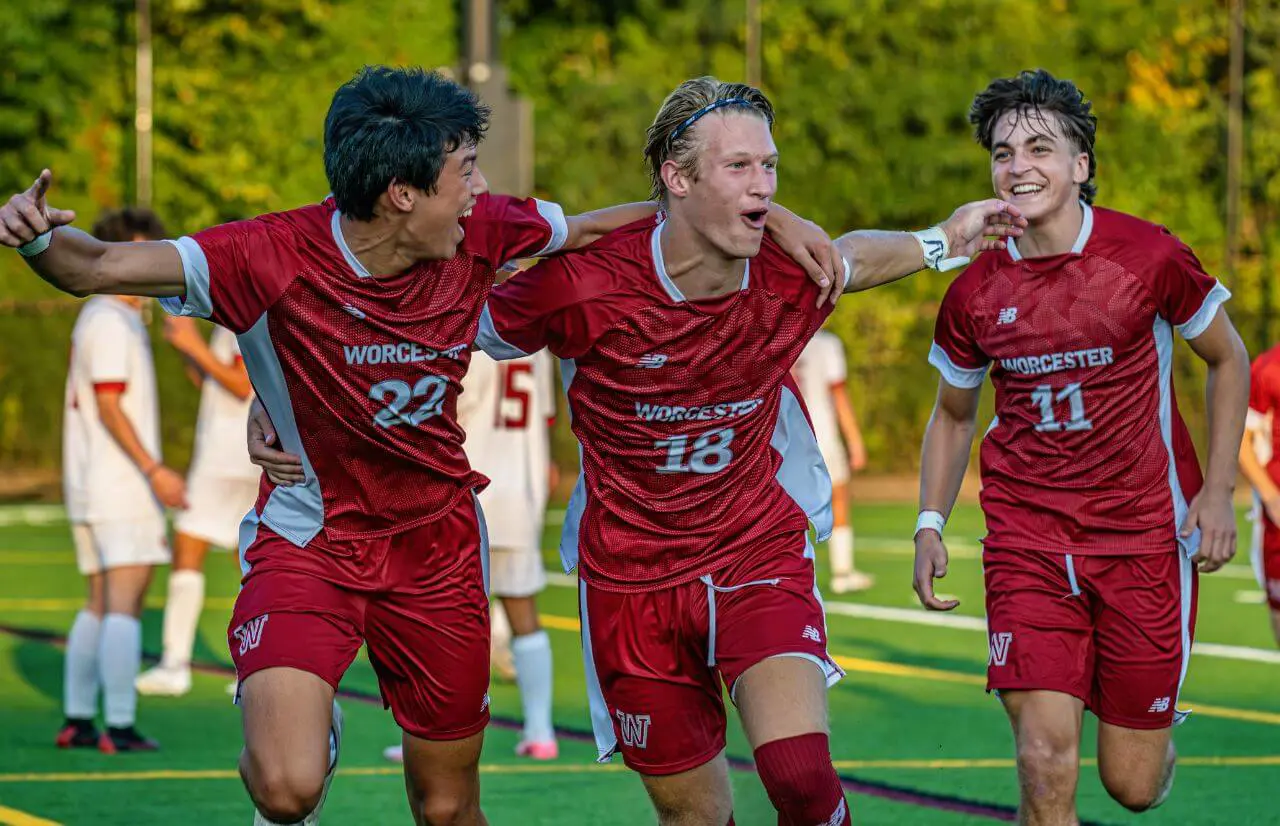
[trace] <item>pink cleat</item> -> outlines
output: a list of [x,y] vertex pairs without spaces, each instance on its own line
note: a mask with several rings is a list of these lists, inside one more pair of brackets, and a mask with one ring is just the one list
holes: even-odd
[[558,758],[558,743],[554,740],[548,741],[521,741],[516,748],[516,755],[540,761],[550,761]]

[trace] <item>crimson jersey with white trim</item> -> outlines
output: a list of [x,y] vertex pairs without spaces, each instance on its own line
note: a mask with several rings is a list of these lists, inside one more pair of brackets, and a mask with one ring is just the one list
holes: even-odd
[[510,259],[555,251],[568,235],[562,211],[552,203],[481,195],[469,217],[461,220],[466,236],[453,259],[420,263],[402,274],[372,278],[346,245],[334,201],[212,228],[175,242],[183,258],[187,284],[185,298],[165,300],[168,311],[209,318],[237,333],[248,373],[280,436],[283,449],[302,455],[306,483],[276,488],[264,476],[257,509],[270,528],[297,545],[304,545],[323,530],[331,541],[396,534],[439,517],[486,478],[470,468],[462,448],[463,434],[456,421],[457,397],[482,308],[492,286],[495,269]]
[[816,306],[817,287],[767,236],[758,256],[749,262],[740,291],[712,301],[688,301],[667,274],[661,252],[662,223],[649,218],[619,230],[581,252],[546,261],[494,288],[477,342],[493,356],[508,358],[547,347],[561,359],[573,428],[582,448],[583,471],[569,507],[560,549],[567,569],[581,560],[582,579],[607,590],[634,591],[679,584],[718,568],[736,556],[771,553],[798,540],[812,518],[823,536],[830,531],[830,481],[789,369],[831,309]]
[[[1174,329],[1188,340],[1202,334],[1230,293],[1203,270],[1192,251],[1164,228],[1119,212],[1086,206],[1083,227],[1070,254],[1023,259],[1011,240],[1006,251],[985,253],[952,284],[940,308],[930,360],[950,385],[978,388],[989,365],[996,394],[996,417],[981,443],[982,499],[990,545],[1013,549],[1096,555],[1167,551],[1203,478],[1174,396],[1171,368]],[[1183,544],[1193,552],[1199,534]]]
[[1258,450],[1255,444],[1255,452],[1273,481],[1280,482],[1280,429],[1275,427],[1274,421],[1280,409],[1280,345],[1265,351],[1254,360],[1251,367],[1249,409],[1247,416],[1247,429],[1265,436],[1265,450]]

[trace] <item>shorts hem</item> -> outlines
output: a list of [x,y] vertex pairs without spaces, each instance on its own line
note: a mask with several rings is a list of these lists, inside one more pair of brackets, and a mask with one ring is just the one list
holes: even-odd
[[1050,685],[1040,681],[1024,681],[1009,683],[1001,681],[993,681],[988,679],[986,689],[987,693],[1015,691],[1047,691],[1069,695],[1083,702],[1087,708],[1089,704],[1089,699],[1086,692],[1059,685]]
[[657,766],[641,766],[629,759],[625,751],[621,752],[626,766],[639,774],[647,776],[668,776],[686,772],[704,765],[717,757],[725,748],[725,742],[720,742],[716,747],[693,758],[689,758],[675,763],[668,763]]
[[327,675],[320,673],[314,665],[306,662],[289,660],[258,664],[243,671],[238,665],[236,671],[236,678],[239,683],[243,683],[251,676],[259,672],[274,668],[291,668],[311,674],[323,680],[336,692],[341,678],[334,680]]
[[437,742],[462,740],[472,736],[486,728],[490,721],[490,716],[487,712],[483,717],[474,724],[458,729],[441,732],[422,727],[408,727],[400,724],[401,730],[413,737],[424,740]]
[[1095,717],[1101,722],[1121,728],[1146,731],[1172,729],[1176,722],[1176,716],[1171,712],[1167,720],[1162,718],[1144,719],[1123,718],[1118,716],[1093,712]]

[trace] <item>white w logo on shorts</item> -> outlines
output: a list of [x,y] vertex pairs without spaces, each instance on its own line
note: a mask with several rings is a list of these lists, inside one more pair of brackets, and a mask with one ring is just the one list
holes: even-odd
[[233,636],[240,641],[239,653],[242,657],[250,650],[257,648],[261,642],[264,628],[269,616],[265,614],[240,626],[233,632]]
[[990,646],[989,665],[1004,666],[1006,663],[1012,639],[1012,632],[998,632],[990,634]]
[[647,747],[647,740],[651,719],[650,715],[640,715],[630,714],[619,710],[615,713],[619,721],[619,726],[623,743],[630,747],[643,749]]

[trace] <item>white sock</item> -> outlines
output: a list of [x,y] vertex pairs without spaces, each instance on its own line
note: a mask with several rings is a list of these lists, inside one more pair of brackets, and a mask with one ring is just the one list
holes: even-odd
[[202,572],[194,570],[179,570],[171,573],[168,582],[168,591],[163,624],[163,655],[161,663],[164,667],[190,669],[196,632],[204,598],[205,586],[205,577]]
[[104,696],[104,718],[109,727],[131,727],[135,721],[137,697],[134,682],[139,670],[141,659],[141,627],[138,619],[124,614],[110,613],[103,618],[99,654],[99,664]]
[[98,652],[102,618],[86,610],[81,610],[77,614],[67,639],[64,660],[64,709],[66,717],[78,719],[91,719],[96,718],[99,681],[98,672]]
[[524,736],[527,741],[544,742],[555,739],[551,716],[553,695],[552,690],[553,662],[549,638],[544,629],[531,634],[515,637],[511,645],[517,674],[516,680],[521,696],[525,722]]
[[510,647],[512,639],[512,630],[508,618],[500,600],[491,603],[491,650],[497,650]]
[[853,530],[851,526],[840,526],[833,529],[829,542],[829,554],[832,576],[839,576],[853,572],[853,563],[854,545]]

